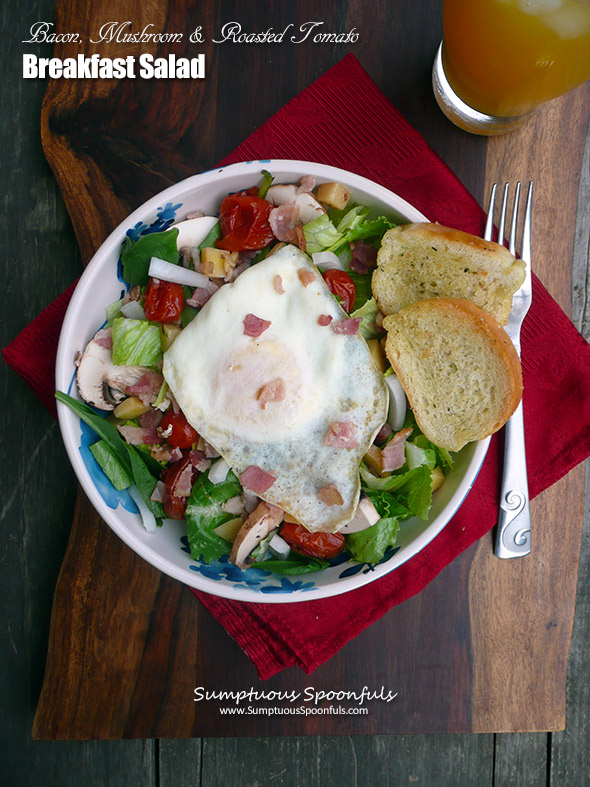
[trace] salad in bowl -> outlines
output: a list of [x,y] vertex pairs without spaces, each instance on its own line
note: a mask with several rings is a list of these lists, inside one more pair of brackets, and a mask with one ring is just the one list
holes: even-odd
[[394,194],[359,176],[319,164],[276,160],[233,165],[187,179],[146,203],[107,239],[80,280],[64,322],[57,362],[58,413],[67,451],[87,494],[103,518],[134,550],[163,571],[193,587],[233,599],[286,602],[335,595],[365,584],[395,568],[429,543],[459,507],[486,456],[487,440],[471,444],[455,455],[433,444],[422,434],[384,352],[382,318],[371,292],[371,279],[383,233],[401,223],[426,219]]

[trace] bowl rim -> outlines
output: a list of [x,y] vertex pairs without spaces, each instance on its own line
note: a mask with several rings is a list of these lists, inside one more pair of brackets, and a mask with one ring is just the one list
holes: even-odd
[[[57,402],[58,418],[62,437],[68,456],[78,480],[96,511],[114,532],[137,554],[157,569],[195,590],[231,600],[261,603],[295,603],[331,597],[353,591],[397,569],[423,549],[440,533],[463,503],[481,468],[489,446],[490,437],[476,443],[465,474],[451,498],[421,534],[388,561],[365,574],[361,572],[328,585],[317,585],[311,592],[298,590],[282,593],[263,593],[260,589],[221,583],[179,566],[161,555],[152,547],[148,547],[117,517],[118,508],[112,509],[105,502],[87,470],[79,453],[80,419],[64,404]],[[118,251],[127,231],[169,201],[182,201],[183,196],[223,175],[247,176],[262,168],[273,170],[280,176],[283,171],[315,175],[326,180],[343,180],[347,186],[369,192],[377,200],[385,203],[410,221],[429,221],[422,213],[397,194],[367,178],[340,168],[308,161],[288,159],[265,159],[236,163],[210,169],[184,179],[149,198],[118,224],[96,251],[79,279],[67,309],[60,334],[55,368],[56,390],[70,390],[75,374],[70,341],[79,318],[79,313],[103,260]],[[310,573],[297,578],[315,577]]]

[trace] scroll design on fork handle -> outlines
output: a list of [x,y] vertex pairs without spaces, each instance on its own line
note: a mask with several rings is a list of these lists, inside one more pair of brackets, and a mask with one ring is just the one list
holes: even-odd
[[501,530],[502,545],[509,554],[508,556],[516,556],[525,555],[530,552],[530,537],[531,529],[529,517],[523,517],[521,522],[520,516],[527,504],[527,496],[522,490],[514,489],[506,492],[500,504],[501,512],[499,526]]

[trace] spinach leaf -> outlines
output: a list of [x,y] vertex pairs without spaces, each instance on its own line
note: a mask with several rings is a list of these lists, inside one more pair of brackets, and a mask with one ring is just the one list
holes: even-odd
[[148,273],[151,257],[157,257],[171,263],[177,264],[179,260],[177,245],[178,228],[173,228],[163,232],[156,232],[141,236],[135,243],[127,236],[124,242],[121,258],[123,267],[123,277],[130,285],[145,285],[148,280]]
[[208,563],[221,557],[230,551],[230,543],[213,532],[216,527],[231,519],[235,518],[235,514],[226,513],[222,509],[222,504],[231,498],[241,494],[242,488],[236,476],[230,470],[224,482],[217,484],[210,482],[206,474],[200,475],[193,487],[187,502],[186,514],[187,532],[191,554],[194,559],[201,559]]
[[300,556],[292,552],[290,557],[285,560],[271,559],[253,563],[252,568],[264,569],[278,574],[287,575],[296,575],[315,572],[323,569],[329,566],[329,561],[317,558]]
[[205,248],[213,247],[215,242],[221,235],[220,223],[218,221],[212,228],[202,242],[198,246],[199,251],[201,251]]
[[271,173],[265,170],[262,170],[263,179],[259,187],[257,196],[260,198],[266,198],[269,189],[274,179]]

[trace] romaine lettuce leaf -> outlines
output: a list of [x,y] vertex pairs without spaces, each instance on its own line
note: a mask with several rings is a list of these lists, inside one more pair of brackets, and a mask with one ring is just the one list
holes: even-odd
[[375,320],[378,313],[378,308],[374,298],[370,298],[359,308],[350,313],[351,318],[361,318],[361,322],[359,326],[359,333],[366,339],[372,339],[379,338],[383,335],[376,330],[376,325]]
[[187,502],[186,514],[187,532],[191,554],[194,559],[201,559],[208,563],[229,553],[231,546],[227,541],[213,532],[216,527],[231,519],[235,518],[235,514],[226,513],[222,509],[222,504],[231,498],[241,494],[242,488],[236,476],[230,470],[224,482],[217,484],[210,482],[207,474],[200,475],[194,485]]
[[116,490],[120,491],[129,487],[133,483],[133,479],[109,445],[103,438],[89,447],[92,454]]
[[339,244],[343,237],[343,235],[337,231],[327,214],[323,214],[307,224],[303,225],[303,230],[306,242],[306,252],[310,254],[328,249]]
[[383,557],[388,546],[395,546],[399,529],[398,519],[394,517],[380,519],[376,524],[365,530],[347,535],[346,540],[346,547],[353,561],[374,564],[379,562]]
[[426,465],[422,465],[407,471],[382,478],[373,475],[362,462],[360,470],[363,486],[368,490],[395,493],[400,502],[405,506],[415,515],[426,520],[430,509],[432,497],[431,482],[431,469]]
[[359,274],[352,271],[346,271],[354,283],[356,288],[355,301],[353,305],[353,310],[355,311],[361,308],[372,298],[371,283],[371,274]]
[[112,326],[112,353],[113,363],[117,365],[138,365],[151,367],[156,365],[162,358],[160,327],[145,320],[135,320],[122,317],[114,318]]
[[135,243],[126,235],[121,256],[123,271],[123,277],[130,285],[145,285],[148,280],[148,273],[151,257],[157,257],[173,264],[178,264],[179,258],[177,244],[178,228],[173,228],[167,231],[151,233],[141,236]]

